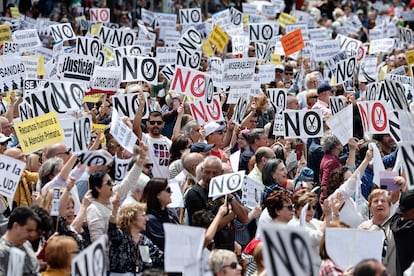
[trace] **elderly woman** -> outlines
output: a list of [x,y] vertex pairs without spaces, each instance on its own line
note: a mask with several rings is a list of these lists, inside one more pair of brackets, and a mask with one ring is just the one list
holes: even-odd
[[154,178],[149,181],[144,189],[143,194],[143,200],[147,205],[148,221],[145,233],[161,250],[164,250],[165,235],[163,227],[163,223],[172,223],[179,224],[179,219],[175,211],[167,207],[168,204],[171,203],[171,196],[172,192],[170,186],[169,188],[167,179],[158,178]]
[[382,258],[382,263],[387,267],[387,271],[392,275],[397,275],[396,268],[396,255],[394,239],[392,230],[390,228],[391,207],[392,205],[391,198],[387,190],[379,189],[374,189],[371,193],[368,199],[369,208],[372,218],[360,224],[358,228],[361,229],[373,231],[383,231],[385,235],[384,246],[386,245],[386,249],[383,253]]
[[46,271],[42,273],[42,276],[67,276],[71,275],[71,266],[72,260],[79,252],[78,244],[73,238],[66,236],[55,236],[49,240],[46,248],[45,257],[48,267]]
[[209,266],[212,271],[214,276],[241,276],[242,266],[238,262],[237,257],[235,253],[229,250],[223,249],[216,249],[211,252],[209,259]]
[[142,203],[131,203],[124,206],[118,211],[120,202],[118,198],[112,202],[114,207],[109,218],[109,222],[108,235],[110,243],[109,251],[110,267],[111,275],[134,275],[142,273],[145,270],[154,267],[162,267],[164,254],[148,237],[140,232],[145,231],[148,218],[146,215],[146,205]]

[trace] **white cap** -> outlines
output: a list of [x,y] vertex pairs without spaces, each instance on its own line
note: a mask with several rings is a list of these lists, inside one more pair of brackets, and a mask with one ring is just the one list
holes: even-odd
[[212,133],[220,131],[224,129],[225,127],[225,125],[221,125],[215,122],[216,121],[212,121],[208,123],[204,126],[205,131],[205,135],[206,137],[212,134]]

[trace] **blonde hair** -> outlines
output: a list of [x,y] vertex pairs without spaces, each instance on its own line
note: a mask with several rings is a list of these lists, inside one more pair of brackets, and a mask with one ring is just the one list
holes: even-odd
[[78,251],[79,249],[78,245],[75,239],[71,237],[67,236],[57,236],[49,240],[46,249],[45,253],[45,257],[46,261],[51,268],[58,269],[66,269],[71,267],[71,262],[72,258],[71,257],[73,253]]
[[137,202],[138,203],[133,203],[127,204],[120,209],[118,214],[117,217],[117,226],[122,230],[127,233],[131,233],[130,232],[129,228],[131,223],[135,218],[138,214],[144,214],[147,208],[145,203],[141,203]]
[[232,251],[224,249],[216,249],[211,252],[211,253],[209,257],[209,264],[210,268],[215,275],[224,268],[223,267],[223,266],[226,260],[232,257],[236,257],[236,254]]
[[375,198],[382,195],[385,197],[389,205],[391,206],[392,202],[391,201],[391,197],[389,195],[387,190],[381,189],[374,189],[369,196],[368,199],[369,209],[371,206],[372,202],[374,199]]

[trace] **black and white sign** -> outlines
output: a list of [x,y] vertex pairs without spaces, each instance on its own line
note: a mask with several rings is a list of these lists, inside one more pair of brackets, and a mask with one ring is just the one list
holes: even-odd
[[101,22],[106,23],[110,22],[110,9],[108,8],[90,8],[89,11],[90,17],[90,21],[95,22]]
[[158,64],[156,58],[144,57],[123,57],[121,60],[122,78],[122,82],[144,81],[153,84],[158,84]]
[[312,110],[308,111],[304,110],[286,110],[283,114],[284,116],[285,138],[304,138],[319,137],[323,136],[323,129],[322,110]]
[[93,275],[106,275],[107,263],[106,251],[106,246],[108,238],[106,234],[104,234],[97,240],[85,249],[78,254],[72,261],[72,275],[76,276]]
[[60,42],[68,40],[71,40],[76,38],[76,36],[73,29],[72,28],[71,23],[65,23],[63,24],[50,25],[49,27],[51,31],[52,35],[52,36],[55,42]]
[[230,173],[214,177],[211,179],[209,187],[209,197],[216,197],[229,194],[230,193],[232,193],[241,189],[244,181],[245,171],[238,171],[240,172]]
[[99,31],[98,37],[103,44],[105,44],[109,45],[113,47],[117,47],[130,46],[134,45],[135,39],[135,33],[132,32],[125,29],[114,29],[103,26],[102,25]]
[[193,8],[189,9],[180,9],[179,12],[179,19],[181,24],[184,25],[192,25],[202,23],[202,19],[201,8]]
[[24,171],[26,166],[25,162],[19,160],[5,155],[0,154],[0,175],[2,175],[0,182],[0,194],[10,199],[13,199],[21,177]]

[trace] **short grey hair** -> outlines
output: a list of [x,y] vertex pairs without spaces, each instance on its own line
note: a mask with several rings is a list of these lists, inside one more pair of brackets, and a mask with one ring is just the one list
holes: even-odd
[[182,129],[183,135],[185,136],[189,135],[195,126],[199,125],[199,124],[196,120],[192,120],[186,123]]
[[202,168],[206,167],[205,166],[205,164],[210,163],[215,163],[220,166],[221,170],[222,168],[222,161],[218,157],[210,155],[211,156],[206,157],[203,162]]
[[321,139],[321,145],[323,150],[325,154],[330,153],[331,153],[336,146],[337,145],[341,143],[339,139],[336,137],[332,131],[328,131],[327,133],[326,131]]
[[60,171],[60,167],[63,166],[63,159],[62,159],[58,157],[52,157],[54,158],[50,158],[43,162],[39,169],[39,176],[38,180],[40,184],[41,188],[42,187],[48,183],[51,179],[50,180],[50,175],[54,174],[57,175]]

